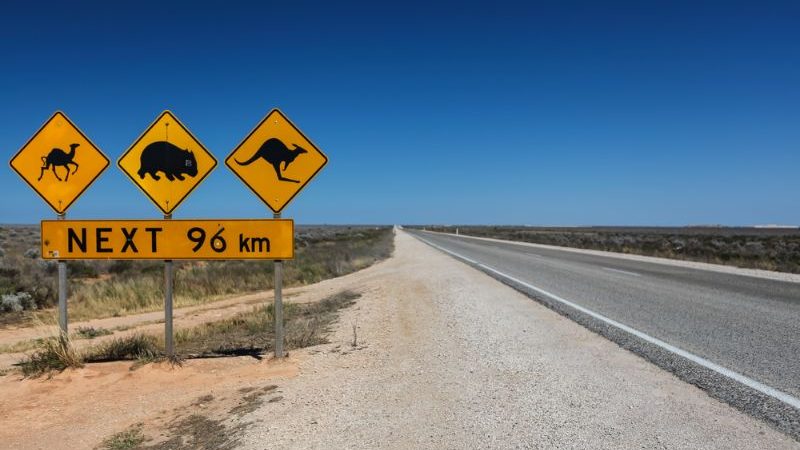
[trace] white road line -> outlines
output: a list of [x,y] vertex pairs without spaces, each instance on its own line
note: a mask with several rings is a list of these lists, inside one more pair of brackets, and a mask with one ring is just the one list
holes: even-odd
[[717,373],[747,386],[753,389],[793,407],[800,410],[800,399],[741,374],[712,362],[706,359],[672,345],[579,305],[528,283],[511,276],[459,254],[444,248],[422,238],[415,236],[419,239],[434,247],[459,259],[470,262],[475,265],[513,282],[522,285],[547,297],[584,313],[607,324],[624,331],[661,348],[691,361]]
[[604,270],[617,273],[633,276],[640,277],[641,275],[642,274],[617,269],[605,267],[602,267]]

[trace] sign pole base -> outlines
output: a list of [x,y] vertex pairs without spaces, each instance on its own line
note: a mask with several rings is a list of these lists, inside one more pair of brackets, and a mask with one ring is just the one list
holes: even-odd
[[[283,262],[280,260],[276,260],[274,264],[274,303],[273,307],[275,337],[274,354],[275,358],[282,358],[285,356],[284,347],[283,308],[282,301]],[[281,214],[275,212],[274,219],[281,219]]]

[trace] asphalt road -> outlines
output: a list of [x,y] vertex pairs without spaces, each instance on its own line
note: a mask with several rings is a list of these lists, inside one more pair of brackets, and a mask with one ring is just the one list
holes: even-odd
[[800,284],[619,258],[474,239],[440,234],[406,230],[430,243],[473,260],[474,265],[506,282],[508,278],[497,275],[497,271],[540,289],[536,292],[519,285],[515,287],[564,314],[706,390],[714,396],[752,414],[763,418],[796,437],[800,437],[800,411],[762,392],[748,388],[713,370],[709,370],[639,338],[544,296],[542,290],[627,326],[795,398],[800,397]]

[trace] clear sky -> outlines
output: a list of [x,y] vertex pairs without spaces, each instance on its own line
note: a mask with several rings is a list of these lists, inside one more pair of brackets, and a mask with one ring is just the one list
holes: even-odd
[[[219,166],[177,210],[174,217],[263,217],[267,208],[222,164],[222,160],[272,107],[279,107],[331,158],[327,167],[284,212],[301,223],[449,223],[682,225],[687,224],[800,224],[800,2],[603,1],[495,2],[238,2],[30,2],[4,2],[0,22],[0,151],[7,161],[55,110],[63,110],[114,162],[163,109],[171,109],[221,162]],[[156,218],[160,213],[114,164],[69,210],[69,218]],[[29,223],[55,215],[7,166],[0,173],[0,222]]]

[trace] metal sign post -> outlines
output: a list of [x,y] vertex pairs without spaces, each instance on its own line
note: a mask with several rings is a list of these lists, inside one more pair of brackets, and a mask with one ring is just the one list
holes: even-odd
[[[282,300],[283,260],[275,260],[274,265],[274,309],[273,307],[275,337],[274,354],[275,358],[283,358],[285,354],[284,349],[283,309]],[[281,213],[277,212],[272,216],[276,219],[281,219]]]
[[[58,270],[58,303],[59,325],[60,331],[64,337],[68,336],[67,298],[67,272],[66,261],[62,260],[58,260],[57,264]],[[66,214],[64,213],[58,215],[58,220],[64,220]]]
[[[172,260],[165,260],[165,266],[164,270],[165,278],[165,349],[166,355],[169,359],[173,359],[175,356],[173,336],[173,277],[174,269]],[[164,214],[164,220],[171,220],[172,216],[171,214]]]
[[[225,160],[225,165],[273,211],[275,219],[279,219],[284,208],[321,170],[328,162],[327,156],[300,131],[281,111],[276,108],[269,112],[231,153]],[[276,258],[274,266],[274,306],[273,310],[275,338],[274,354],[277,359],[285,357],[282,297],[283,261]]]

